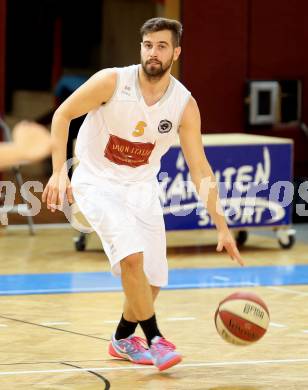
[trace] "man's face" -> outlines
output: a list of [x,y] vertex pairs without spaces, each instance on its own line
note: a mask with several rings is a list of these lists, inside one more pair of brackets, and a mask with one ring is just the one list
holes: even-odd
[[173,48],[172,35],[171,31],[167,30],[161,30],[163,31],[154,32],[144,35],[141,44],[141,64],[146,75],[151,78],[161,78],[171,67],[173,62],[179,57],[180,51],[180,47]]

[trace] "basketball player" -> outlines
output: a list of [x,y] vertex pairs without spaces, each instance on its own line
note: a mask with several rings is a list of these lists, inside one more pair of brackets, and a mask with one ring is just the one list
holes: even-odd
[[51,138],[49,133],[46,128],[34,122],[20,121],[14,128],[12,133],[13,137],[13,141],[0,143],[0,168],[7,168],[13,165],[18,165],[35,162],[47,156],[51,153]]
[[[106,253],[110,261],[113,274],[120,275],[126,299],[122,317],[109,345],[109,352],[112,356],[121,357],[140,364],[155,364],[161,371],[181,362],[181,357],[173,344],[164,338],[157,325],[153,303],[161,287],[168,283],[164,221],[158,195],[158,186],[156,176],[160,168],[160,160],[179,134],[183,152],[189,167],[192,179],[218,230],[218,252],[225,248],[233,260],[243,263],[220,209],[216,185],[206,186],[202,185],[208,178],[215,184],[215,178],[205,156],[201,138],[199,109],[196,102],[187,89],[170,74],[171,66],[181,53],[180,42],[182,27],[178,21],[161,18],[147,20],[141,28],[141,64],[99,71],[65,101],[55,113],[52,125],[52,135],[55,145],[53,156],[53,173],[43,193],[43,201],[47,201],[47,207],[53,211],[62,203],[65,190],[69,201],[73,201],[72,192],[79,207],[101,239]],[[60,173],[66,158],[65,152],[70,120],[88,113],[78,135],[76,153],[80,163],[74,172],[71,185],[66,175]],[[147,344],[134,334],[138,322],[146,336]],[[61,189],[62,182],[66,182],[66,189]]]

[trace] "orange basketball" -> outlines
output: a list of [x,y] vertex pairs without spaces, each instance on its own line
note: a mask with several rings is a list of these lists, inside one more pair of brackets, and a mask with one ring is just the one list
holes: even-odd
[[215,314],[215,323],[217,331],[224,340],[235,345],[248,345],[257,341],[265,334],[269,325],[270,318],[267,306],[263,300],[255,294],[248,292],[237,292],[230,295],[220,302]]

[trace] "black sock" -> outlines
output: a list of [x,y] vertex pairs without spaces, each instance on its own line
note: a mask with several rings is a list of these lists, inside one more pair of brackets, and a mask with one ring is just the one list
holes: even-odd
[[134,333],[136,328],[138,324],[138,322],[134,322],[128,321],[124,318],[123,313],[122,316],[117,328],[115,335],[115,339],[118,340],[129,337],[131,335]]
[[155,313],[153,316],[146,320],[140,321],[139,322],[140,325],[145,335],[149,346],[151,345],[151,341],[155,336],[159,336],[162,337],[162,336],[157,326]]

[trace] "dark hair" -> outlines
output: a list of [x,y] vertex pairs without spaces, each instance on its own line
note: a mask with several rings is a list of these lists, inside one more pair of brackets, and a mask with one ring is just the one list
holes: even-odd
[[152,18],[146,21],[140,29],[141,38],[143,39],[143,36],[149,33],[154,32],[165,30],[167,30],[171,31],[172,35],[173,46],[177,48],[180,44],[180,41],[182,33],[183,30],[182,25],[179,21],[176,20],[159,17],[155,18]]

